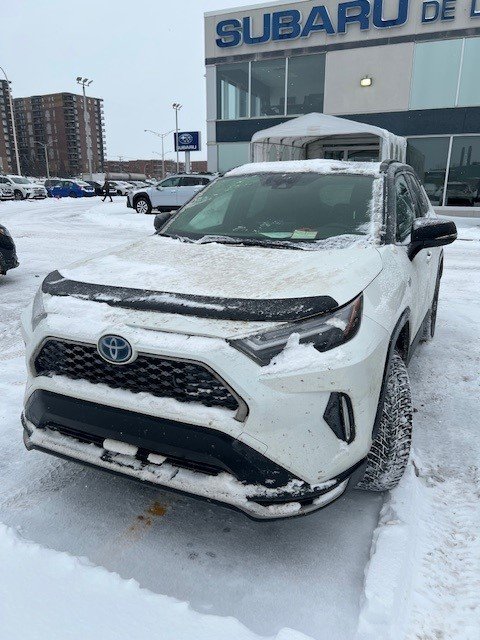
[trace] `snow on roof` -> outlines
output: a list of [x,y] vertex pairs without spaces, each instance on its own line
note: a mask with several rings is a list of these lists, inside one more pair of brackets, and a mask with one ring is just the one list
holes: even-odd
[[276,142],[280,144],[288,144],[296,146],[303,146],[314,140],[326,137],[351,135],[364,136],[373,135],[384,141],[398,141],[403,139],[384,129],[374,126],[334,116],[317,113],[311,113],[289,120],[273,127],[256,132],[252,137],[252,143],[271,142]]
[[227,176],[235,176],[259,173],[320,173],[325,174],[342,173],[367,175],[375,177],[380,175],[380,163],[376,162],[354,162],[318,159],[300,160],[268,162],[249,163],[233,169],[225,174]]

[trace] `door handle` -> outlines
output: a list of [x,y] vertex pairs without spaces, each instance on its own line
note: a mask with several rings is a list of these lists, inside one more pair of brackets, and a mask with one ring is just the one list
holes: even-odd
[[433,255],[431,251],[428,251],[426,255],[426,262],[430,262],[432,258]]

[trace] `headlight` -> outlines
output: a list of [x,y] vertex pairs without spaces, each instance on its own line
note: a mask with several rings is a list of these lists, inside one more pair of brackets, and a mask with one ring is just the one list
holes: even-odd
[[318,351],[327,351],[346,342],[355,336],[360,326],[363,303],[363,296],[361,295],[346,305],[329,314],[318,315],[307,319],[286,325],[266,332],[230,342],[232,346],[240,351],[262,366],[268,365],[272,358],[280,353],[284,348],[291,334],[298,334],[300,343],[312,343]]
[[32,320],[31,318],[32,325],[32,329],[35,330],[38,325],[47,315],[44,307],[43,298],[43,294],[41,286],[37,292],[34,299],[32,307]]

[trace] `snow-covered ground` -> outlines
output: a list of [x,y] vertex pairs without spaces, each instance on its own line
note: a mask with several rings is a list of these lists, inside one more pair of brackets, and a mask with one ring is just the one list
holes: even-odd
[[0,281],[0,523],[0,606],[0,640],[58,640],[90,637],[141,639],[152,636],[168,639],[254,639],[261,636],[286,640],[298,640],[305,636],[319,640],[478,639],[480,578],[479,515],[478,511],[480,446],[478,321],[480,317],[480,222],[456,219],[464,239],[446,249],[446,263],[436,340],[420,348],[410,367],[415,407],[415,450],[412,463],[399,489],[385,496],[356,492],[347,494],[329,508],[302,519],[256,524],[236,512],[143,486],[36,452],[25,452],[21,439],[20,415],[25,374],[18,316],[47,272],[95,252],[141,237],[153,231],[153,217],[134,215],[121,198],[112,204],[94,200],[0,203],[0,222],[9,228],[17,244],[21,266]]

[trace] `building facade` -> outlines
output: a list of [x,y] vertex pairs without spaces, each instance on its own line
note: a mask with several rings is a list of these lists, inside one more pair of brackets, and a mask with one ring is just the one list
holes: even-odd
[[83,96],[70,93],[58,93],[14,99],[15,120],[22,175],[47,176],[47,171],[44,145],[47,145],[48,163],[51,176],[62,177],[72,177],[88,172],[87,135],[90,135],[92,154],[92,169],[93,173],[103,171],[105,155],[105,128],[103,110],[103,99],[87,97],[87,129],[85,125]]
[[1,123],[0,136],[0,172],[8,173],[12,173],[16,171],[15,153],[14,149],[13,134],[13,130],[9,102],[9,88],[6,80],[0,80],[0,119]]
[[416,168],[423,180],[430,198],[436,205],[461,203],[480,205],[480,0],[322,0],[296,0],[259,5],[205,14],[208,164],[211,171],[223,171],[249,161],[249,141],[255,132],[308,112],[317,112],[340,116],[382,127],[408,139],[408,161]]

